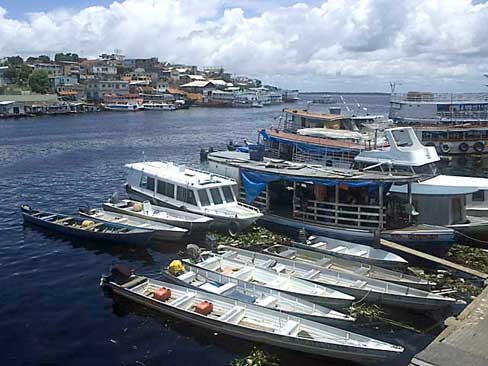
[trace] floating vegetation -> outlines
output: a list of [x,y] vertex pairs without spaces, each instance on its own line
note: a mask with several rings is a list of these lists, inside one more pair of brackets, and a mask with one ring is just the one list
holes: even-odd
[[252,352],[246,357],[233,360],[231,363],[232,366],[279,366],[279,359],[275,356],[270,355],[261,350],[257,348],[253,348]]
[[453,245],[450,250],[446,258],[446,259],[459,264],[484,272],[488,272],[488,251],[478,248],[471,247],[459,245]]
[[253,227],[235,237],[219,234],[215,234],[218,244],[232,246],[237,246],[245,248],[256,246],[268,246],[278,244],[288,244],[292,241],[289,237],[279,234],[274,233],[263,227],[257,226],[253,226]]
[[356,318],[360,316],[365,317],[372,320],[377,320],[381,319],[382,314],[384,313],[379,306],[374,304],[373,305],[369,305],[367,304],[363,303],[359,305],[351,308],[350,315]]

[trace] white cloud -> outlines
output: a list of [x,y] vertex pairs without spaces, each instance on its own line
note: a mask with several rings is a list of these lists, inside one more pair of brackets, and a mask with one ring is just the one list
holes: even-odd
[[121,48],[128,57],[144,57],[157,56],[164,60],[202,65],[221,65],[236,73],[250,75],[285,86],[311,90],[387,90],[389,80],[402,81],[405,86],[428,89],[477,90],[484,88],[481,75],[485,70],[488,53],[488,5],[467,0],[340,0],[297,2],[287,0],[276,5],[274,1],[186,0],[127,0],[112,3],[109,7],[91,7],[75,11],[67,9],[31,14],[26,22],[10,19],[6,10],[0,7],[0,56],[19,54],[25,56],[35,54],[74,51],[87,56],[94,56]]

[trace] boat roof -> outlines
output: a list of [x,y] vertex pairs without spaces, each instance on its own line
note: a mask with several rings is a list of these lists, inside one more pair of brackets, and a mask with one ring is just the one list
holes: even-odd
[[125,164],[126,168],[142,172],[150,176],[161,179],[161,180],[170,181],[184,185],[188,185],[195,188],[211,188],[221,186],[235,185],[236,183],[233,179],[215,174],[184,166],[185,165],[179,165],[169,162],[153,161],[155,162],[144,162]]
[[296,115],[302,117],[314,119],[320,119],[325,121],[326,122],[338,121],[346,119],[350,119],[352,117],[345,115],[331,114],[325,113],[313,112],[305,110],[291,109],[284,109],[284,112],[289,114]]
[[261,161],[250,160],[249,153],[233,151],[220,151],[211,153],[208,156],[209,160],[213,160],[237,167],[241,169],[251,170],[262,173],[278,175],[285,175],[294,178],[301,178],[313,180],[357,181],[358,182],[364,181],[389,182],[408,182],[420,179],[418,175],[397,173],[395,176],[387,173],[374,171],[364,171],[327,167],[320,165],[297,163],[276,159],[265,158]]
[[[424,182],[412,184],[412,194],[417,195],[440,196],[465,195],[473,193],[477,191],[477,188],[467,187],[445,186],[443,185],[435,185],[423,184]],[[390,192],[407,194],[408,192],[407,185],[394,185],[390,188]]]
[[488,190],[488,178],[472,177],[463,176],[441,175],[437,176],[429,179],[422,182],[424,184],[434,186],[440,186],[463,187],[475,188],[478,190],[482,189],[484,190]]

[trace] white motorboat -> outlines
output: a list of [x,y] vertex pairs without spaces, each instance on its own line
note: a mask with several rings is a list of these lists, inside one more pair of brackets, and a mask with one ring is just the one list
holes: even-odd
[[115,273],[112,269],[112,274],[101,278],[101,285],[110,288],[115,294],[160,312],[213,331],[253,341],[272,345],[288,349],[312,354],[364,363],[374,363],[397,355],[404,351],[402,347],[391,344],[298,317],[293,316],[259,306],[242,302],[222,296],[203,291],[188,288],[139,276],[125,276]]
[[247,228],[262,216],[258,208],[236,201],[237,184],[233,179],[191,168],[176,165],[169,162],[142,162],[125,165],[129,170],[126,187],[129,198],[142,201],[147,200],[158,205],[194,213],[212,218],[211,229],[227,232],[233,235]]
[[176,110],[176,108],[175,104],[165,103],[147,102],[149,103],[143,103],[142,106],[144,109],[145,110],[158,110],[171,111]]
[[103,106],[105,110],[114,111],[120,111],[125,112],[130,111],[134,112],[142,109],[144,108],[140,105],[136,103],[109,103]]

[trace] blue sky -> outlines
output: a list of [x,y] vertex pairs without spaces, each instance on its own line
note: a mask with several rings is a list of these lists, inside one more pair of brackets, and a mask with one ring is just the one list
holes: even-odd
[[236,74],[260,78],[267,83],[304,90],[354,91],[389,91],[389,82],[394,81],[400,90],[465,91],[484,91],[486,81],[482,75],[488,71],[488,6],[485,0],[284,0],[122,0],[116,2],[111,0],[0,0],[0,57],[18,54],[24,57],[42,54],[53,55],[58,52],[76,52],[85,57],[96,57],[101,53],[120,49],[128,57],[158,57],[162,60],[206,66],[219,65]]

